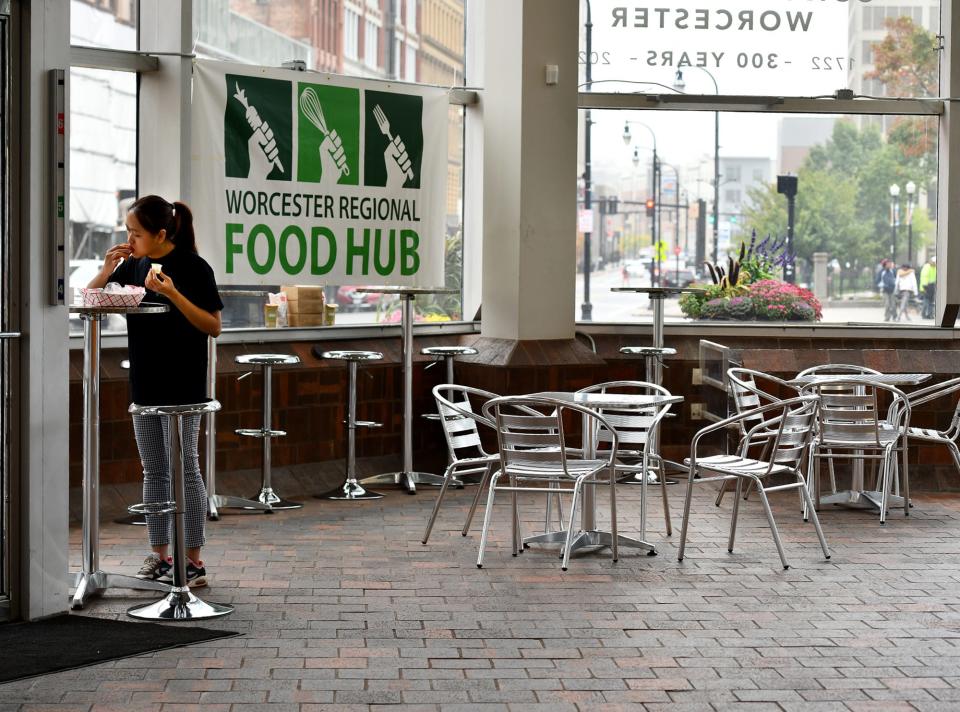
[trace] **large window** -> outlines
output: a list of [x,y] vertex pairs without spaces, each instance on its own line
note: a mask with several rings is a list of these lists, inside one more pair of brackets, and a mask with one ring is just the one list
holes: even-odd
[[125,50],[137,50],[137,38],[136,29],[138,0],[70,0],[70,28],[72,45]]
[[[582,110],[581,137],[590,129],[590,174],[580,164],[576,317],[606,322],[649,319],[646,299],[610,292],[611,286],[702,286],[706,293],[667,301],[666,318],[735,321],[911,322],[933,324],[935,298],[938,153],[938,104],[921,100],[939,95],[939,41],[928,29],[939,14],[938,1],[800,4],[786,0],[744,1],[728,9],[679,0],[663,8],[632,7],[606,0],[594,0],[589,4],[593,26],[590,56],[582,29],[581,64],[585,93],[612,92],[659,95],[647,110]],[[921,99],[884,106],[863,98],[863,113],[837,114],[829,102],[848,99],[835,90],[849,87],[855,95]],[[787,101],[812,113],[778,113],[781,98],[757,103],[758,114],[745,112],[751,96],[780,97],[820,97]],[[716,105],[720,112],[679,110],[692,102]],[[732,102],[738,110],[721,111]]]
[[379,45],[379,28],[372,20],[367,20],[365,24],[364,45],[364,60],[367,66],[372,69],[376,70],[378,65]]

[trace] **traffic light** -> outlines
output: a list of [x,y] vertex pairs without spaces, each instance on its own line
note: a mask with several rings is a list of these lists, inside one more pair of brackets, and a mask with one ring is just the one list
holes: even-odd
[[648,217],[654,217],[655,213],[655,200],[652,198],[648,198],[645,203],[646,209],[646,213]]
[[707,222],[711,225],[715,224],[714,223],[714,217],[712,214],[707,216]]
[[607,214],[618,214],[618,197],[612,197],[608,199],[608,203]]

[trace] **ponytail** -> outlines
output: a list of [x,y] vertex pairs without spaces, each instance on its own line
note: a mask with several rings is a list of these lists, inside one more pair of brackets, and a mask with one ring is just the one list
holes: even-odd
[[176,247],[180,247],[193,253],[197,253],[196,241],[191,210],[186,204],[178,201],[170,203],[158,195],[147,195],[134,202],[128,212],[132,213],[146,230],[152,234],[156,234],[165,229],[168,238]]
[[190,208],[183,202],[175,201],[173,204],[174,231],[171,239],[177,247],[181,247],[194,253],[198,253],[193,223],[193,217]]

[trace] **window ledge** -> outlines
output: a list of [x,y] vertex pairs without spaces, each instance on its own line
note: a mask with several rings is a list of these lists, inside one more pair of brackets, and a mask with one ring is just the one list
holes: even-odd
[[[921,340],[939,340],[960,338],[960,328],[945,328],[923,325],[910,326],[906,325],[890,326],[866,323],[807,324],[803,323],[787,324],[778,324],[758,322],[752,323],[671,322],[664,323],[664,333],[691,336],[771,336],[793,338],[854,338],[875,339],[879,337],[892,339],[897,338]],[[652,322],[581,322],[577,321],[576,330],[591,334],[650,334]]]
[[[398,323],[305,328],[245,328],[224,330],[216,341],[221,344],[319,341],[378,338],[386,336],[400,336],[402,326]],[[433,322],[414,324],[414,335],[466,334],[479,333],[480,327],[479,322]],[[127,333],[110,333],[102,335],[101,344],[102,348],[125,348],[127,344]],[[83,349],[83,334],[70,334],[69,349],[74,350]]]

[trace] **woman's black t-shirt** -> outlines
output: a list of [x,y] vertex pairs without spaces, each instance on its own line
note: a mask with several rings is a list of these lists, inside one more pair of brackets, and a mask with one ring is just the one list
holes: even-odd
[[[168,304],[170,312],[155,314],[131,314],[127,317],[130,366],[129,372],[133,401],[141,405],[178,405],[208,401],[207,376],[207,352],[208,336],[192,325],[180,311],[165,296],[148,290],[144,302]],[[172,279],[177,290],[194,305],[210,313],[222,310],[223,306],[212,270],[208,263],[197,254],[175,247],[169,254],[157,261],[150,258],[127,259],[114,270],[108,281],[124,285],[145,286],[145,280],[153,262],[159,262],[165,275]]]

